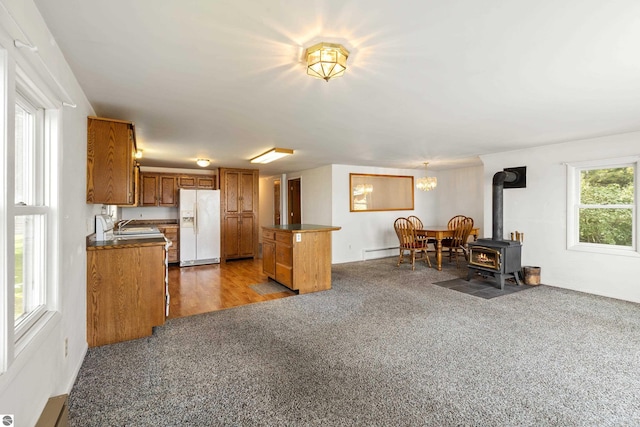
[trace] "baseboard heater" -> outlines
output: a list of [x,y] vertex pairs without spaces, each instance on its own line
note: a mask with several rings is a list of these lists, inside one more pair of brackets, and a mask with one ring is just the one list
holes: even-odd
[[367,255],[370,254],[383,251],[394,250],[399,250],[399,246],[394,246],[392,247],[377,248],[369,249],[363,249],[362,252],[362,260],[368,260]]

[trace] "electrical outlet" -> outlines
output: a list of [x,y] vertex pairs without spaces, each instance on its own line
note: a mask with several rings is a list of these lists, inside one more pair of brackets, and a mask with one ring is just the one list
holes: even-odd
[[301,233],[295,233],[296,242],[301,242]]
[[68,338],[65,338],[64,341],[64,357],[66,358],[68,355]]

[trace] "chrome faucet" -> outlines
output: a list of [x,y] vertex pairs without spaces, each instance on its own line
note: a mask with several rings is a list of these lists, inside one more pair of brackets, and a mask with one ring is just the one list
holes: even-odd
[[124,220],[119,221],[117,225],[118,229],[118,232],[121,232],[122,228],[128,224],[135,219],[133,219],[132,217],[132,219]]

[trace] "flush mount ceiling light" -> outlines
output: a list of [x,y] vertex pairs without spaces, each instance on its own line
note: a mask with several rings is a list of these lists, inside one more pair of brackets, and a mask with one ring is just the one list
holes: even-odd
[[138,149],[135,154],[135,158],[138,159],[142,158],[143,156],[143,150],[139,149]]
[[289,155],[293,154],[294,151],[292,149],[278,148],[274,148],[256,157],[251,159],[251,163],[258,163],[265,164]]
[[208,159],[197,159],[196,164],[201,167],[205,167],[209,166],[210,162],[210,160]]
[[[427,177],[422,177],[417,179],[416,187],[420,190],[425,191],[429,191],[435,189],[437,185],[437,178],[435,177],[431,177],[425,176]],[[424,162],[425,167],[425,171],[429,162]]]
[[341,77],[346,69],[346,63],[349,53],[342,45],[330,43],[322,42],[308,48],[305,54],[307,62],[307,74],[315,78],[323,79],[328,82],[330,78]]

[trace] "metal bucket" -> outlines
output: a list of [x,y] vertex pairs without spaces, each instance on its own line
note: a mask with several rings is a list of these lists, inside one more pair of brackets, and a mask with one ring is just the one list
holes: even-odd
[[524,283],[528,285],[540,285],[540,274],[541,268],[536,266],[524,266],[523,269]]

